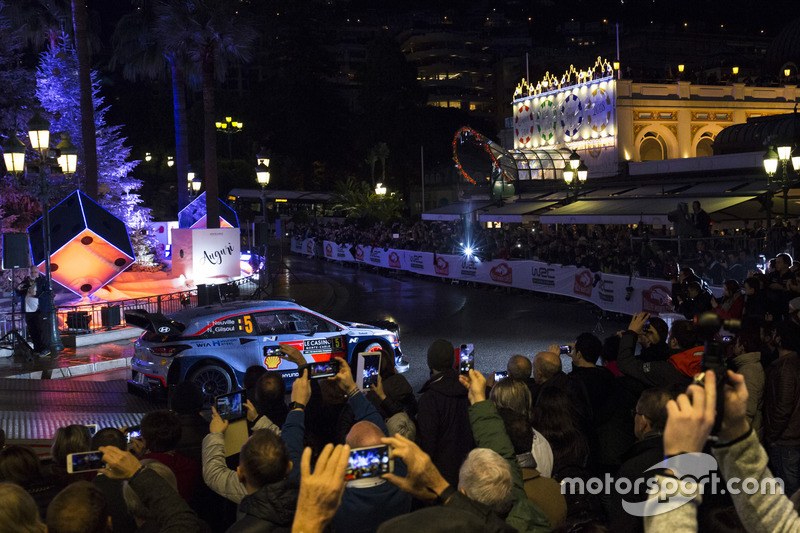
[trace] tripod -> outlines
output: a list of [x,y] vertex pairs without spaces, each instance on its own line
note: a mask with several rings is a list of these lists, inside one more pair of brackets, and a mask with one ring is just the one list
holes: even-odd
[[267,299],[271,295],[267,289],[272,282],[272,279],[267,280],[269,270],[268,266],[267,247],[265,244],[264,246],[259,248],[259,253],[263,247],[263,267],[259,266],[258,272],[259,272],[258,286],[251,297],[252,300]]
[[[16,289],[12,288],[12,300],[11,329],[0,340],[0,348],[6,348],[11,350],[14,356],[18,355],[24,357],[29,362],[33,361],[33,350],[26,340],[24,335],[21,335],[19,331],[16,327],[16,314],[17,294]],[[14,286],[15,274],[17,268],[11,267],[12,274],[11,279]]]

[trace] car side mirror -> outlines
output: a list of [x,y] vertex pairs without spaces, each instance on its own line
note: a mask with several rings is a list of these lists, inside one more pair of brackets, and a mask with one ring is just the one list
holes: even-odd
[[310,337],[316,335],[318,331],[319,327],[317,324],[313,324],[315,325],[312,325],[308,334],[306,335]]

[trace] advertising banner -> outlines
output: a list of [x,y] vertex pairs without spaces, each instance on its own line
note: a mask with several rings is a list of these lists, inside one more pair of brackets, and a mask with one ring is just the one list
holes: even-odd
[[[591,302],[603,310],[630,315],[642,311],[656,315],[674,312],[671,296],[671,283],[667,281],[596,272],[570,265],[551,264],[528,260],[503,260],[481,261],[473,256],[445,254],[346,244],[341,245],[325,240],[322,247],[324,257],[340,261],[357,262],[379,267],[396,269],[431,276],[560,295]],[[318,248],[312,239],[294,239],[292,243],[292,251],[303,255],[314,255],[314,250]],[[712,287],[712,292],[718,296],[722,293],[721,287]]]

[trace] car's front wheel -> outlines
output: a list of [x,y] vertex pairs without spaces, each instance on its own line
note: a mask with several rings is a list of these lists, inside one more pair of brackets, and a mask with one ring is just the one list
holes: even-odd
[[195,369],[188,375],[187,380],[196,383],[204,394],[207,404],[211,404],[215,396],[223,395],[232,391],[233,381],[226,369],[214,364],[208,364]]

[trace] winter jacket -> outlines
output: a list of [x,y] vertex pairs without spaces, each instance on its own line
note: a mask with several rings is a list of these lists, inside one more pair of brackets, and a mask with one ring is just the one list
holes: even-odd
[[506,518],[506,523],[521,532],[549,532],[551,528],[550,521],[542,510],[528,499],[523,483],[522,469],[517,462],[513,446],[505,430],[505,426],[494,405],[489,399],[476,403],[469,407],[469,420],[478,447],[491,449],[508,461],[511,471],[513,484],[512,495],[514,503],[511,510]]
[[474,441],[468,415],[469,403],[466,389],[458,382],[458,375],[455,369],[448,369],[434,376],[426,382],[421,391],[417,421],[417,442],[421,449],[427,453],[444,478],[453,486],[457,486],[459,469],[467,455],[474,447]]
[[227,533],[257,533],[285,531],[290,531],[296,508],[299,491],[299,481],[288,478],[281,481],[263,486],[256,492],[243,498],[239,507],[239,511],[244,516],[227,529]]
[[[663,435],[659,432],[650,432],[643,439],[633,444],[627,451],[623,457],[623,462],[615,475],[615,479],[628,479],[635,485],[637,479],[649,479],[659,470],[649,470],[663,459]],[[608,499],[607,512],[609,520],[609,530],[614,531],[623,531],[627,533],[634,533],[643,531],[643,523],[640,517],[634,516],[624,510],[621,501],[640,502],[647,499],[647,485],[640,484],[640,493],[620,494],[613,489]]]
[[194,461],[176,452],[152,452],[143,456],[142,459],[154,459],[166,465],[176,476],[178,492],[185,501],[191,502],[202,475],[201,465]]
[[541,509],[548,519],[552,528],[557,528],[563,524],[566,518],[567,510],[567,505],[564,496],[561,492],[561,484],[552,478],[542,476],[536,468],[528,468],[522,467],[523,485],[527,498]]
[[201,529],[196,515],[188,505],[175,491],[172,487],[154,471],[149,469],[143,469],[136,474],[128,481],[130,486],[141,500],[142,504],[156,516],[160,527],[158,531],[165,533],[195,533]]
[[732,319],[741,319],[744,311],[744,296],[738,293],[729,304],[726,300],[726,302],[717,306],[714,310],[721,320]]
[[738,372],[743,375],[748,392],[747,409],[746,413],[747,421],[761,439],[763,435],[763,419],[762,414],[764,397],[765,377],[765,373],[761,363],[761,352],[752,352],[738,355],[733,358],[733,362]]
[[[680,371],[679,366],[686,369],[690,367],[686,351],[679,354],[680,365],[674,364],[675,356],[670,357],[667,361],[658,361],[644,362],[636,358],[634,354],[638,337],[635,332],[628,330],[623,333],[620,342],[617,364],[619,369],[622,373],[635,379],[649,387],[662,386],[668,386],[673,384],[690,385],[692,376]],[[688,352],[695,352],[694,348]],[[698,365],[700,359],[698,356]]]
[[795,446],[800,445],[800,358],[796,352],[787,352],[772,363],[767,370],[766,375],[764,393],[764,442],[770,445],[775,444],[787,446]]

